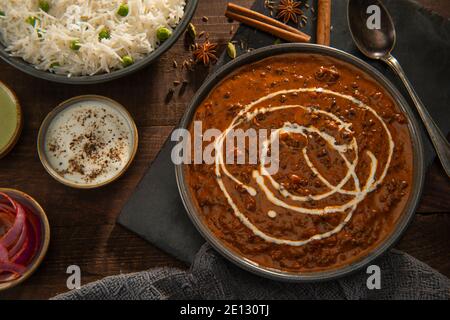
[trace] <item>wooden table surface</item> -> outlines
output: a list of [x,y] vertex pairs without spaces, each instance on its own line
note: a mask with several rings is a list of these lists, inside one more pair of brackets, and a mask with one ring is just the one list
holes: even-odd
[[[45,261],[35,274],[25,283],[6,292],[0,293],[0,299],[45,299],[66,291],[66,270],[69,265],[77,265],[81,267],[83,284],[111,275],[134,272],[160,266],[188,267],[115,223],[117,216],[174,126],[178,123],[189,101],[208,73],[204,68],[184,76],[179,69],[175,70],[172,65],[174,59],[180,62],[190,57],[181,39],[160,60],[147,68],[129,77],[104,84],[88,86],[75,86],[56,84],[36,79],[17,71],[0,61],[0,79],[16,91],[24,110],[25,126],[18,144],[8,156],[0,160],[0,186],[20,189],[35,197],[47,211],[52,233],[50,247]],[[126,106],[135,118],[141,138],[138,153],[134,163],[125,176],[111,185],[97,190],[85,191],[68,188],[53,180],[46,172],[39,161],[36,148],[36,139],[39,126],[48,112],[65,99],[82,94],[99,94],[115,99]],[[413,223],[397,247],[430,265],[450,277],[450,183],[439,163],[434,163],[428,172],[422,201]],[[223,15],[227,0],[200,0],[193,23],[210,34],[211,40],[224,44],[230,39],[230,24]],[[425,5],[429,5],[443,16],[450,17],[450,2],[446,0],[421,0]],[[176,92],[171,100],[167,100],[167,93],[173,82],[181,77],[189,78],[190,84],[183,92]],[[239,4],[250,6],[253,0],[235,0]],[[201,21],[203,16],[209,16],[208,22]]]

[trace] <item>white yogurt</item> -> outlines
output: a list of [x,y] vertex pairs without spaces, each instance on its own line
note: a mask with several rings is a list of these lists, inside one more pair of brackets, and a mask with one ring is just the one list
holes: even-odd
[[128,120],[120,111],[108,104],[95,100],[90,101],[81,101],[67,107],[63,110],[53,119],[48,128],[45,139],[45,153],[49,164],[55,172],[69,182],[80,185],[93,186],[109,181],[121,173],[132,157],[134,146],[134,132]]

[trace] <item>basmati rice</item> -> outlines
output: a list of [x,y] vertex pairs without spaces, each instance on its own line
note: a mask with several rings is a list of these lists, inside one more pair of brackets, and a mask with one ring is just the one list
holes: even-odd
[[[156,29],[163,27],[173,30],[184,15],[185,0],[49,0],[50,9],[47,13],[40,9],[38,0],[0,0],[0,40],[6,47],[6,51],[13,56],[22,58],[40,70],[47,70],[60,74],[71,76],[92,75],[104,73],[123,68],[122,57],[131,56],[135,62],[143,58],[156,49],[160,44],[156,36]],[[129,11],[128,16],[124,17],[117,14],[118,7],[123,3],[128,3]],[[110,39],[99,39],[99,33],[106,28],[110,33]],[[71,49],[72,41],[77,41],[80,45],[79,51]],[[30,16],[36,20],[34,27],[29,21]]]

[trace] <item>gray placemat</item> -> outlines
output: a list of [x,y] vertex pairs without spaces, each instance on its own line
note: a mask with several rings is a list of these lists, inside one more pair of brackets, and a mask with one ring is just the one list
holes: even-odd
[[[425,10],[414,2],[409,0],[390,0],[384,1],[395,21],[398,38],[396,48],[393,53],[399,60],[429,111],[446,135],[450,129],[450,21]],[[188,218],[178,194],[174,169],[170,155],[173,142],[168,141],[164,146],[118,218],[120,224],[133,231],[163,250],[185,262],[192,262],[195,254],[204,242]],[[333,1],[332,30],[332,46],[363,58],[353,44],[347,25],[346,9],[347,1]],[[276,39],[269,35],[241,25],[234,38],[235,40],[244,39],[250,48],[258,48],[273,44]],[[377,62],[367,61],[391,80],[413,106],[399,79],[384,64]],[[435,155],[431,143],[423,130],[427,163],[431,162]],[[264,0],[257,0],[253,6],[254,10],[267,13],[264,8]],[[314,36],[315,23],[310,23],[304,31]],[[222,55],[217,67],[227,62],[228,56]]]

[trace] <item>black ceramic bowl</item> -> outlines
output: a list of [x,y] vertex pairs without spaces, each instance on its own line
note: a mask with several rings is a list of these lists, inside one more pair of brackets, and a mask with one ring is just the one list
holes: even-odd
[[198,213],[188,186],[185,179],[184,165],[176,165],[176,174],[179,191],[186,209],[190,218],[198,230],[211,245],[227,259],[244,269],[261,276],[276,280],[296,282],[309,282],[329,280],[345,276],[362,268],[387,251],[402,235],[413,217],[421,195],[424,176],[424,169],[423,148],[418,125],[407,103],[397,90],[385,77],[372,67],[363,61],[345,52],[332,48],[318,45],[304,44],[286,44],[261,48],[234,60],[218,70],[215,74],[211,75],[194,97],[181,122],[181,127],[188,129],[197,108],[209,94],[212,89],[237,68],[269,57],[287,53],[314,53],[332,57],[351,64],[370,75],[391,94],[399,107],[407,117],[413,146],[413,183],[410,198],[403,214],[392,233],[377,247],[369,254],[360,260],[340,268],[326,271],[307,273],[292,273],[263,267],[237,254],[225,246],[210,230],[203,222]]
[[185,31],[195,12],[199,0],[186,0],[185,14],[175,29],[171,37],[145,58],[126,68],[107,73],[90,76],[86,76],[68,77],[64,75],[59,75],[51,73],[47,71],[39,70],[32,65],[20,58],[12,57],[5,51],[5,46],[0,43],[0,58],[17,69],[35,77],[59,83],[74,84],[93,84],[106,82],[129,75],[141,69],[150,64],[171,48]]

